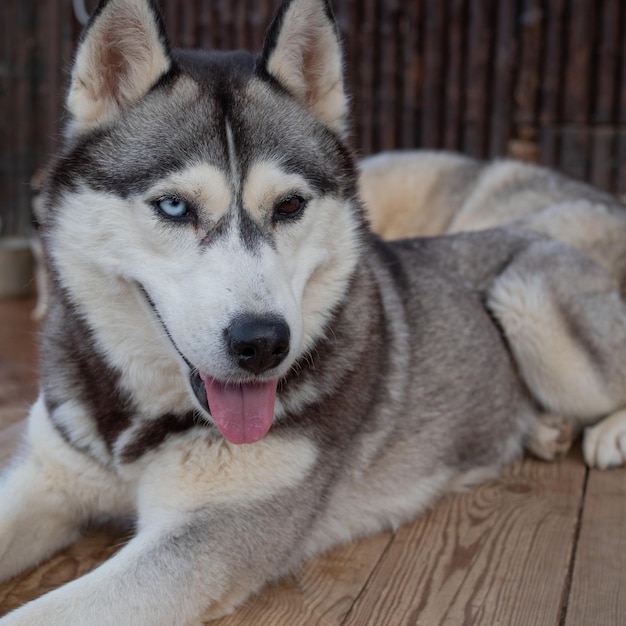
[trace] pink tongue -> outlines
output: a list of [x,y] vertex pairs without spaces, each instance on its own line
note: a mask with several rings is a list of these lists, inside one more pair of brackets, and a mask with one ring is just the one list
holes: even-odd
[[274,407],[277,385],[277,380],[259,383],[227,384],[219,382],[206,375],[200,374],[205,385],[208,403],[214,421],[223,436],[230,442],[236,444],[253,443],[263,438],[271,427],[274,415]]

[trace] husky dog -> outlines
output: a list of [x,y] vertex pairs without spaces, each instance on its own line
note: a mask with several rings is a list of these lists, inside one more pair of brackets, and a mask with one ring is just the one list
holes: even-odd
[[[1,625],[154,625],[190,624],[230,613],[254,592],[331,546],[407,522],[445,493],[491,476],[521,451],[524,437],[538,428],[545,413],[596,420],[626,405],[622,348],[626,317],[611,260],[604,267],[564,244],[526,230],[491,230],[445,238],[383,243],[370,232],[357,193],[358,170],[346,144],[347,108],[336,28],[328,0],[285,0],[270,28],[261,55],[170,50],[159,15],[150,0],[104,0],[91,19],[77,52],[67,104],[70,117],[65,145],[47,175],[42,233],[50,277],[50,302],[42,342],[42,391],[30,414],[26,441],[0,483],[0,579],[7,579],[75,540],[83,524],[101,515],[136,515],[138,531],[125,547],[96,570],[4,616]],[[605,432],[603,446],[617,445],[614,432]],[[607,230],[618,218],[606,207]]]

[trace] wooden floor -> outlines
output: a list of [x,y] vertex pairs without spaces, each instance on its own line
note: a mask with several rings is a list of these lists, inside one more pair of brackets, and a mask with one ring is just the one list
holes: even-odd
[[[402,625],[569,626],[626,626],[626,470],[586,471],[577,449],[565,461],[553,465],[525,458],[507,468],[502,478],[441,502],[433,511],[396,533],[385,533],[335,551],[306,565],[299,574],[267,590],[230,618],[212,623],[231,626],[246,624],[291,626],[300,624],[393,626]],[[29,317],[31,301],[0,301],[0,465],[7,462],[18,440],[28,405],[36,395],[36,330]],[[115,552],[124,541],[125,531],[110,527],[89,532],[83,539],[39,567],[0,586],[0,615],[91,569]]]

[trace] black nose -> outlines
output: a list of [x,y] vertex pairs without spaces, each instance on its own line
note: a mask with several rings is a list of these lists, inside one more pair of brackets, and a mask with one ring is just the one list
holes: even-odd
[[242,316],[235,319],[225,331],[228,348],[232,356],[236,359],[239,366],[255,374],[259,374],[273,368],[283,361],[289,350],[290,331],[288,326],[282,318],[275,316]]

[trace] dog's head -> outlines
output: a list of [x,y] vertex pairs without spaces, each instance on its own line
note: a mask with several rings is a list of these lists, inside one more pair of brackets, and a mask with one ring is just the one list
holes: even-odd
[[347,109],[339,42],[330,6],[326,0],[286,0],[271,26],[261,55],[170,50],[160,16],[151,0],[106,0],[100,4],[85,31],[76,56],[67,103],[70,119],[65,147],[52,171],[48,191],[47,247],[67,294],[83,309],[95,300],[102,307],[117,306],[106,297],[108,285],[126,285],[144,298],[155,325],[168,336],[168,346],[188,375],[198,401],[211,415],[225,437],[235,443],[255,441],[264,435],[271,425],[277,383],[325,332],[325,326],[344,295],[359,258],[364,222],[355,197],[355,165],[344,143]]

